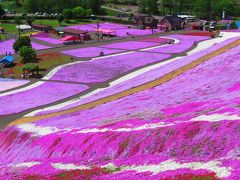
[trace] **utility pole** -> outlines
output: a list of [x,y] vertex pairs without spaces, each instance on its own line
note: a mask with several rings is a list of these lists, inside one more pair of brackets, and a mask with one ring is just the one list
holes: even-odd
[[99,21],[97,19],[97,37],[98,43],[100,41],[99,34]]

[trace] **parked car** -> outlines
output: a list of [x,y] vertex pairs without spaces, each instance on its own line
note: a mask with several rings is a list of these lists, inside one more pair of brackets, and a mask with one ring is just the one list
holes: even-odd
[[209,24],[209,30],[214,30],[216,26],[216,22],[215,21],[211,21]]

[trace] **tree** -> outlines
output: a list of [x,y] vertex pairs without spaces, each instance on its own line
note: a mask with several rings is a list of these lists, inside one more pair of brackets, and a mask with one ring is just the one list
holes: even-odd
[[14,20],[15,24],[17,25],[21,25],[22,23],[22,19],[20,17],[16,17]]
[[95,14],[99,14],[100,13],[101,1],[102,0],[87,0],[88,4],[87,2],[87,7],[84,8],[92,9],[92,12]]
[[17,7],[21,7],[21,5],[20,0],[14,0],[14,5]]
[[93,13],[94,12],[90,9],[86,9],[88,10],[85,10],[85,15],[86,17],[90,17]]
[[24,46],[20,48],[19,54],[22,58],[22,61],[24,64],[32,62],[36,59],[36,49],[35,51],[32,47],[26,46]]
[[66,19],[71,19],[73,17],[73,13],[72,9],[64,9],[62,13],[62,14],[65,20]]
[[31,16],[27,16],[26,19],[27,24],[31,26],[33,25],[31,24],[35,21],[35,17]]
[[29,47],[33,47],[31,45],[31,41],[29,37],[25,36],[23,37],[19,37],[13,45],[13,50],[14,48],[15,52],[18,52],[19,51],[21,47],[25,46]]
[[58,15],[57,18],[57,20],[60,26],[61,26],[62,23],[64,19],[63,15]]
[[0,6],[0,17],[4,15],[5,13],[5,12],[1,5]]
[[38,7],[39,7],[37,3],[39,2],[35,0],[25,0],[24,3],[24,8],[25,8],[27,12],[32,13],[34,13],[38,11]]
[[86,13],[86,10],[83,8],[79,6],[77,7],[75,7],[72,11],[74,18],[78,19],[79,22],[81,18],[85,17]]
[[[16,17],[14,21],[16,25],[20,26],[22,23],[22,19],[20,17]],[[20,38],[20,31],[21,33],[20,27],[18,28],[19,36]]]

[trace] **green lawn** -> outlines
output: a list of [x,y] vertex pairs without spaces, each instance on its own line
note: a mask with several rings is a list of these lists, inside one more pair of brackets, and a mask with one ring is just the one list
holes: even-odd
[[12,9],[12,8],[14,4],[14,3],[15,2],[11,1],[4,0],[0,2],[1,6],[5,9],[9,9],[8,10]]
[[[58,21],[54,19],[46,19],[40,20],[42,19],[36,19],[33,23],[33,24],[37,24],[48,25],[54,27],[58,27],[59,25]],[[62,25],[67,26],[71,26],[80,24],[84,24],[93,23],[97,21],[91,20],[86,19],[88,20],[83,20],[79,22],[75,20],[64,21],[63,20]]]
[[16,24],[1,23],[0,22],[0,27],[4,28],[5,32],[13,34],[18,34],[18,32],[16,28]]
[[116,16],[116,15],[120,13],[118,11],[110,10],[112,9],[102,8],[106,13],[108,16]]
[[0,40],[5,40],[6,39],[6,35],[4,34],[0,34]]
[[[56,52],[52,53],[39,55],[37,57],[38,61],[37,65],[39,66],[40,72],[38,72],[42,75],[44,75],[48,69],[64,64],[71,62],[71,58],[68,56],[62,54],[58,52]],[[14,67],[9,69],[8,71],[14,72],[14,74],[16,78],[20,78],[23,72],[24,63],[23,65],[21,62],[21,58],[17,59],[17,63]]]
[[[12,24],[8,23],[0,22],[0,27],[4,28],[5,32],[12,34],[18,35],[18,32],[16,28],[16,24]],[[37,19],[32,23],[35,24],[39,24],[48,25],[54,27],[58,27],[59,25],[58,21],[54,19]],[[96,23],[96,20],[92,20],[86,19],[87,20],[82,20],[79,22],[75,20],[64,21],[63,20],[62,25],[67,26],[71,26],[81,24]],[[14,20],[10,20],[11,22]],[[30,33],[26,33],[24,34],[28,34]]]

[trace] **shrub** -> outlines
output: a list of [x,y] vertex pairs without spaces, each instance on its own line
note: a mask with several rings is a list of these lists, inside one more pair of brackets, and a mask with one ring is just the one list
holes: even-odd
[[17,52],[21,49],[20,48],[24,46],[31,47],[31,41],[29,37],[25,36],[23,37],[19,37],[13,45],[13,50],[14,48],[15,52]]
[[37,64],[32,63],[28,63],[23,67],[23,71],[24,70],[32,71],[37,70],[38,67]]
[[33,62],[36,58],[36,51],[30,47],[26,46],[22,46],[24,47],[21,47],[19,53],[22,58],[22,62],[25,64],[26,63]]

